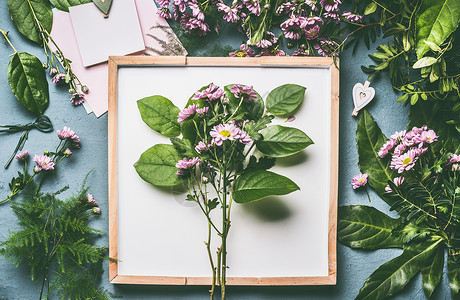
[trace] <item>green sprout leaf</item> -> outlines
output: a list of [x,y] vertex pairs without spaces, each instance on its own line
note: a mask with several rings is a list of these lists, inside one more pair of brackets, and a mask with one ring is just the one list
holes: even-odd
[[142,179],[154,185],[161,186],[176,186],[183,182],[182,178],[176,175],[177,169],[175,166],[178,161],[183,158],[173,145],[160,144],[156,144],[143,153],[134,165],[137,172]]
[[254,171],[246,172],[236,179],[233,188],[233,199],[238,203],[246,203],[250,202],[274,195],[285,195],[300,189],[293,181],[286,177],[266,170],[256,170]]
[[430,66],[437,62],[437,59],[432,57],[424,57],[420,59],[413,65],[414,70],[415,69],[417,69]]
[[21,103],[30,111],[38,115],[43,114],[47,107],[49,102],[49,94],[45,71],[40,60],[36,57],[24,52],[14,54],[8,66],[7,71],[8,82],[13,93],[19,101]]
[[290,114],[303,102],[306,88],[299,85],[293,84],[286,84],[276,88],[269,93],[266,100],[266,104],[267,110],[271,113],[276,116],[285,116]]
[[170,100],[162,96],[155,95],[153,96],[147,97],[137,101],[138,107],[142,118],[145,123],[151,128],[161,134],[165,136],[170,137],[178,136],[181,132],[179,124],[177,121],[177,117],[180,111]]
[[91,1],[93,0],[50,0],[51,4],[58,9],[64,11],[68,12],[70,7],[93,2]]
[[274,125],[266,128],[261,131],[263,139],[257,143],[257,149],[263,153],[271,157],[283,157],[291,155],[300,152],[308,146],[314,143],[304,132],[296,128],[286,127],[278,125]]
[[364,15],[368,15],[373,13],[375,12],[377,8],[377,4],[374,2],[370,2],[372,3],[368,4],[366,8],[365,7]]
[[403,244],[400,238],[392,235],[392,230],[398,226],[400,222],[398,219],[394,219],[372,207],[361,205],[357,205],[355,206],[345,206],[339,208],[338,219],[338,239],[340,243],[349,247],[354,248],[370,250],[395,247],[402,248]]
[[38,29],[34,16],[35,15],[41,25],[46,31],[51,32],[53,17],[51,8],[47,0],[8,0],[7,2],[8,10],[12,19],[14,24],[20,33],[30,40],[39,44],[42,44],[42,38]]
[[416,37],[417,43],[416,50],[418,59],[422,58],[425,53],[430,50],[430,46],[425,43],[425,41],[431,42],[439,46],[457,29],[460,19],[460,2],[457,0],[424,0],[416,16],[416,30],[417,28]]

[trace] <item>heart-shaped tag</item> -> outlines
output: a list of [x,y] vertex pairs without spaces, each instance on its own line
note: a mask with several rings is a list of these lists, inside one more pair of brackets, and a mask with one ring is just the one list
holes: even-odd
[[112,0],[92,0],[95,5],[103,12],[105,16],[108,16],[108,13],[110,9],[112,2]]
[[353,88],[353,97],[354,105],[355,107],[353,112],[353,116],[356,116],[359,110],[363,108],[374,98],[375,94],[375,89],[371,87],[369,87],[369,81],[366,81],[364,85],[360,83],[356,83]]

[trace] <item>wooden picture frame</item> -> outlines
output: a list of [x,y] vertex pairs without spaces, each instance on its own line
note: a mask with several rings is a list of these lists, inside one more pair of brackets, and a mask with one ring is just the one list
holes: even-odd
[[194,67],[208,66],[223,68],[229,67],[262,68],[273,68],[280,67],[285,68],[326,69],[329,75],[325,84],[330,92],[330,116],[322,116],[330,119],[330,139],[329,188],[328,195],[329,199],[327,215],[327,274],[319,276],[254,276],[228,277],[227,285],[256,285],[261,286],[294,285],[336,285],[336,238],[337,216],[338,170],[339,100],[339,71],[337,67],[338,60],[334,63],[333,58],[305,57],[270,57],[248,58],[216,58],[174,57],[124,56],[122,57],[109,57],[109,99],[108,122],[108,154],[109,194],[109,256],[117,261],[110,261],[109,272],[110,282],[116,284],[142,284],[165,285],[207,285],[211,283],[211,278],[204,276],[153,276],[141,274],[120,274],[118,265],[123,261],[119,256],[119,206],[118,191],[119,185],[117,168],[118,164],[117,148],[118,112],[117,104],[118,96],[119,72],[120,68],[128,68],[132,69],[157,66]]

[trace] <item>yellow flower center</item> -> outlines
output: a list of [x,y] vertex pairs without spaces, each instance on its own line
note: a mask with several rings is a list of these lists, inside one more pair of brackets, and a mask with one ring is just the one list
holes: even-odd
[[221,130],[223,131],[219,132],[219,134],[226,137],[230,137],[231,136],[231,132],[227,130]]
[[239,51],[236,53],[236,57],[245,57],[246,55],[244,51]]
[[430,139],[431,141],[431,137],[427,137],[428,142]]
[[402,165],[406,165],[412,162],[412,158],[410,157],[408,157],[404,159],[402,163],[404,164]]
[[364,183],[366,181],[363,179],[359,179],[358,182],[360,183]]

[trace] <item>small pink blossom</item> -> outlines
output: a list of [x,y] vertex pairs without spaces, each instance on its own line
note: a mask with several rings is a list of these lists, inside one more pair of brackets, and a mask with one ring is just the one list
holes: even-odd
[[406,130],[402,130],[404,131],[395,132],[391,137],[391,139],[397,140],[398,141],[402,141],[403,139],[406,134]]
[[305,35],[307,40],[312,40],[318,37],[319,32],[320,28],[318,25],[315,25],[314,27],[307,30],[306,29]]
[[65,76],[67,76],[63,73],[59,73],[55,75],[51,80],[52,83],[57,83],[55,84],[62,83],[64,80],[65,82]]
[[93,194],[87,194],[87,198],[88,204],[90,204],[92,206],[98,206],[98,203],[97,202],[92,195]]
[[396,170],[400,173],[409,170],[414,167],[415,163],[418,159],[418,156],[417,156],[415,151],[413,149],[406,152],[406,153],[399,156],[393,156],[390,166],[391,169]]
[[223,19],[227,21],[229,23],[236,23],[239,21],[240,17],[238,14],[238,9],[236,8],[232,8],[228,6],[221,2],[220,2],[216,4],[218,11],[224,12]]
[[338,13],[332,12],[325,12],[323,15],[325,18],[330,20],[337,24],[340,23],[340,15]]
[[[393,179],[393,184],[394,182],[395,186],[399,187],[405,180],[405,178],[401,176],[402,177],[397,177]],[[389,185],[388,184],[385,188],[385,191],[388,193],[394,192],[393,191]]]
[[402,143],[400,144],[395,148],[394,152],[394,156],[398,156],[402,155],[402,153],[406,150],[406,146]]
[[318,7],[317,7],[315,2],[309,0],[305,0],[305,4],[306,4],[310,7],[312,11],[318,11]]
[[303,17],[297,17],[291,14],[291,18],[282,23],[280,26],[286,38],[291,39],[297,40],[301,38],[303,31],[302,27],[300,26],[307,20]]
[[351,22],[357,23],[361,23],[363,21],[363,17],[362,15],[354,14],[349,11],[345,11],[342,13],[342,17],[343,17],[347,20]]
[[208,150],[208,146],[202,141],[201,141],[195,146],[195,150],[199,153],[201,154],[204,151]]
[[287,122],[292,122],[297,118],[295,116],[291,116],[289,117],[284,121]]
[[54,170],[54,163],[51,159],[51,158],[45,155],[36,155],[33,157],[33,161],[37,163],[37,164],[40,168],[41,171],[41,169],[46,170]]
[[212,84],[214,83],[210,83],[209,87],[204,90],[200,92],[195,92],[195,93],[192,99],[194,100],[198,100],[211,101],[221,98],[224,93],[223,88],[222,90],[219,86]]
[[200,115],[203,115],[207,113],[209,109],[209,107],[203,107],[205,108],[200,108],[196,109],[196,113]]
[[76,135],[75,131],[71,130],[69,127],[63,126],[65,127],[61,130],[57,130],[57,134],[59,138],[59,139],[64,140]]
[[68,148],[65,148],[67,149],[63,152],[64,156],[69,157],[72,155],[72,151]]
[[242,44],[239,49],[239,50],[229,53],[229,56],[232,57],[249,57],[255,54],[255,51],[245,44]]
[[257,16],[259,16],[261,12],[261,8],[260,5],[259,0],[242,0],[242,1],[246,7],[249,11]]
[[178,123],[182,123],[183,122],[194,115],[196,112],[196,108],[197,110],[198,106],[197,104],[193,104],[191,105],[179,112],[178,117]]
[[71,98],[70,101],[74,106],[77,106],[83,104],[85,101],[85,95],[80,93],[74,93]]
[[38,173],[42,171],[42,168],[38,165],[37,164],[34,168],[34,173]]
[[437,141],[438,137],[434,131],[430,129],[431,130],[425,131],[424,130],[421,134],[422,140],[427,143],[430,144]]
[[425,153],[426,151],[427,153],[428,148],[426,147],[414,147],[410,149],[413,150],[416,156],[419,156]]
[[157,14],[161,17],[165,19],[172,19],[173,16],[172,15],[168,7],[163,7],[159,9],[158,8]]
[[460,155],[452,154],[449,159],[449,163],[452,164],[456,163],[460,163]]
[[340,1],[342,0],[321,0],[320,3],[323,8],[328,12],[334,11],[338,11],[339,9],[339,4],[343,3]]
[[92,214],[100,215],[101,213],[101,209],[98,207],[93,207],[91,211],[94,213]]
[[377,157],[382,158],[386,156],[393,148],[397,143],[397,141],[393,139],[390,139],[382,146],[378,152],[378,153]]
[[232,141],[240,138],[241,130],[233,124],[220,124],[215,126],[214,126],[212,130],[211,129],[210,134],[212,138],[211,144],[216,144],[214,145],[221,146],[223,142],[223,141],[228,140]]
[[286,53],[282,50],[277,47],[279,46],[272,48],[261,49],[260,56],[286,56]]
[[230,91],[235,95],[235,97],[242,99],[246,102],[250,102],[253,100],[257,99],[257,94],[254,90],[252,86],[248,86],[236,84],[235,84],[231,87]]
[[240,138],[239,136],[239,141],[243,144],[249,146],[251,145],[253,141],[247,132],[246,132],[242,130],[241,129]]
[[177,171],[176,174],[179,175],[183,175],[185,170],[190,168],[201,162],[200,158],[196,157],[194,157],[190,159],[186,158],[183,159],[178,161],[175,166],[179,169]]
[[366,174],[359,174],[355,176],[354,176],[351,183],[354,190],[358,188],[366,185],[367,183],[368,175]]
[[30,151],[26,150],[25,151],[16,155],[15,156],[16,159],[19,160],[24,160],[28,158],[29,156],[29,152]]

